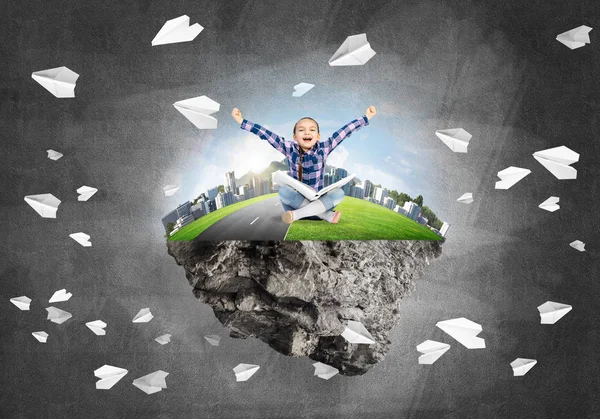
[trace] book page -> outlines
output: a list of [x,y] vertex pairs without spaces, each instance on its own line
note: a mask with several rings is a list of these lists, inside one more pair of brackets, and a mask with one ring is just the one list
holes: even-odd
[[341,187],[347,183],[351,180],[356,176],[356,174],[352,174],[335,183],[328,186],[322,189],[316,194],[316,198],[318,198],[328,192],[334,189]]

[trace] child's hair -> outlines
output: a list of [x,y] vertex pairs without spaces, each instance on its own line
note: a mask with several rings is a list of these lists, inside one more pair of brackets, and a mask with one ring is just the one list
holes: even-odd
[[294,124],[293,134],[295,134],[296,129],[297,123],[304,119],[308,119],[314,121],[317,126],[317,132],[320,133],[319,128],[318,122],[313,119],[314,118],[308,117],[304,117],[302,118],[296,122],[295,126]]

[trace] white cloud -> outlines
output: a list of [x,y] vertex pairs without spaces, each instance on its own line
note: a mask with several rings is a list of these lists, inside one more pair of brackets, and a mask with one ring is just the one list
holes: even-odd
[[336,147],[334,151],[328,156],[326,163],[328,165],[336,167],[344,167],[347,161],[349,154],[348,150],[344,146],[340,146]]
[[392,157],[392,156],[388,155],[384,160],[387,164],[388,163],[391,161]]
[[213,164],[208,164],[210,165],[203,166],[199,176],[200,181],[194,186],[192,195],[192,199],[194,199],[200,195],[201,193],[205,193],[208,189],[224,183],[224,176],[225,172],[219,167]]

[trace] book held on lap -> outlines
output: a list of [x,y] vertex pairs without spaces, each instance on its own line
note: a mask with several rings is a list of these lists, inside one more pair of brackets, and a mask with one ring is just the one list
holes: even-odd
[[328,186],[323,188],[317,192],[311,187],[295,179],[285,172],[283,171],[278,171],[273,173],[272,178],[273,182],[282,185],[287,185],[294,189],[310,201],[315,201],[328,192],[341,187],[354,178],[357,174],[352,174]]

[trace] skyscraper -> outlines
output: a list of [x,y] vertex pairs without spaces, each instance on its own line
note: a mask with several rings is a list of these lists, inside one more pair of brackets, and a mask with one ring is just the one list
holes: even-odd
[[393,210],[393,209],[396,205],[396,204],[395,200],[388,196],[386,196],[383,201],[383,206],[385,206],[385,207]]
[[445,237],[446,233],[448,230],[450,226],[447,222],[443,222],[443,224],[441,228],[440,227],[440,232],[443,237]]
[[388,195],[388,191],[386,188],[377,187],[374,191],[374,195],[373,197],[378,201],[380,205],[384,205],[384,200]]
[[218,193],[218,187],[213,187],[215,188],[209,189],[207,191],[208,199],[210,200],[214,200],[216,197]]
[[371,181],[367,180],[364,180],[362,183],[362,188],[364,191],[364,197],[368,197],[371,196],[372,188],[373,185]]
[[227,188],[234,193],[236,192],[236,182],[234,170],[225,174],[225,188]]
[[420,212],[420,207],[415,203],[411,201],[407,201],[406,203],[405,201],[404,207],[403,207],[406,212],[406,216],[416,221],[418,216]]
[[260,176],[255,174],[255,175],[252,176],[251,182],[251,186],[255,191],[256,196],[259,196],[260,184],[260,180],[261,182]]

